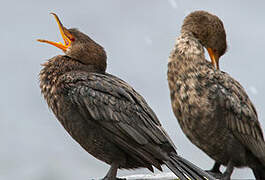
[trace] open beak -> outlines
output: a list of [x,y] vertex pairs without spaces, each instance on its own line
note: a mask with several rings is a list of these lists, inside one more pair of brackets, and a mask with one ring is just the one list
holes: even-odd
[[37,39],[37,41],[47,43],[52,45],[63,50],[64,51],[65,51],[70,47],[72,42],[74,41],[74,37],[73,36],[62,24],[58,17],[55,13],[50,13],[54,16],[57,23],[59,27],[60,32],[64,41],[64,44],[60,42],[54,42],[46,40],[41,39]]
[[215,68],[219,70],[219,58],[218,54],[214,53],[212,49],[211,48],[207,48],[207,50],[211,59],[211,61]]

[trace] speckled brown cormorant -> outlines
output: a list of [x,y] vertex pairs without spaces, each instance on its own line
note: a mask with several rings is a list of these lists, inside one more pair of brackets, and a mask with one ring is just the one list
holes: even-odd
[[[234,167],[242,167],[247,166],[252,169],[256,178],[260,180],[265,178],[265,145],[262,131],[255,108],[250,100],[243,87],[234,79],[228,74],[219,70],[218,61],[220,56],[224,54],[226,50],[226,35],[222,21],[218,17],[203,11],[195,11],[186,17],[182,26],[181,32],[171,53],[169,58],[168,69],[168,80],[173,111],[183,131],[193,144],[194,144],[215,160],[215,165],[211,171],[214,173],[220,173],[219,169],[221,164],[227,166],[225,173],[220,175],[222,179],[230,179]],[[207,49],[214,65],[205,59],[204,51],[204,47]]]
[[213,179],[209,175],[186,160],[178,156],[173,143],[161,125],[155,114],[145,101],[132,87],[122,80],[105,72],[106,68],[106,53],[102,47],[86,35],[76,29],[68,29],[64,27],[56,15],[52,13],[56,19],[65,44],[42,40],[37,41],[51,44],[63,50],[66,55],[59,55],[54,57],[47,62],[43,64],[43,68],[40,73],[40,88],[49,106],[63,126],[72,137],[89,153],[98,159],[103,161],[110,165],[110,169],[104,179],[112,180],[116,178],[117,168],[131,169],[143,167],[153,171],[153,166],[162,171],[161,165],[166,164],[176,175],[182,179],[187,179],[186,176],[192,179],[204,179],[203,176]]

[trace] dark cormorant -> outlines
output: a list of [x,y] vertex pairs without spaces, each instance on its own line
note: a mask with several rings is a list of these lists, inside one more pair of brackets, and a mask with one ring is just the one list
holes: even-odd
[[[186,17],[182,26],[181,34],[178,38],[169,58],[168,69],[168,80],[173,111],[183,131],[193,144],[194,144],[215,160],[215,164],[211,172],[219,174],[223,180],[229,180],[235,166],[236,167],[242,167],[249,166],[252,170],[257,180],[265,180],[265,144],[262,130],[258,118],[256,110],[242,86],[228,74],[219,70],[218,60],[225,52],[227,47],[226,42],[226,35],[222,21],[216,16],[204,11],[195,11]],[[207,49],[212,60],[213,65],[205,59],[204,51],[204,47]],[[221,164],[227,166],[226,171],[221,175],[219,169]]]
[[41,91],[48,104],[48,105],[66,130],[86,151],[98,159],[103,161],[110,165],[110,169],[104,179],[115,180],[118,168],[131,169],[143,167],[153,171],[153,166],[162,171],[161,165],[165,164],[181,179],[203,179],[206,177],[213,179],[209,175],[186,160],[178,156],[173,143],[161,125],[155,114],[143,98],[132,87],[122,80],[112,75],[105,72],[106,68],[106,53],[102,47],[86,35],[76,29],[68,29],[64,27],[56,15],[53,14],[59,26],[60,31],[65,44],[42,40],[37,41],[51,44],[63,50],[65,54],[64,56],[60,55],[54,57],[47,62],[43,64],[43,68],[39,74]]

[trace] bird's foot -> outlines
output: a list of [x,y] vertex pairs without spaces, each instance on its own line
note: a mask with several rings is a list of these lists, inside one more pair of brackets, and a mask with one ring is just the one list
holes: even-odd
[[231,180],[231,175],[227,173],[223,173],[223,174],[220,178],[220,180]]

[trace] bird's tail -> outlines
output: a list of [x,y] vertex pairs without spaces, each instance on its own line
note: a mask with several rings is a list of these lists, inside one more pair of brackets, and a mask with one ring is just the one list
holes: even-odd
[[215,180],[215,178],[210,175],[195,165],[183,158],[179,156],[175,153],[171,153],[170,158],[168,161],[164,162],[169,169],[177,176],[178,176],[180,180]]

